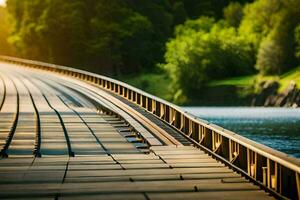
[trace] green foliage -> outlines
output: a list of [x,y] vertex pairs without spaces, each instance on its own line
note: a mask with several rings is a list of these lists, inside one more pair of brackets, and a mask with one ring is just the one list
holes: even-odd
[[257,53],[257,59],[256,66],[262,74],[279,74],[297,65],[294,52],[295,50],[294,30],[300,20],[300,0],[285,0],[281,1],[273,0],[258,0],[253,3],[246,6],[244,10],[245,14],[244,18],[239,29],[241,35],[253,44],[254,48]]
[[253,64],[251,48],[241,37],[239,37],[235,28],[229,27],[222,21],[215,23],[214,19],[206,17],[202,17],[197,20],[192,21],[188,21],[183,25],[178,26],[176,29],[176,35],[174,39],[167,43],[167,51],[165,55],[166,63],[163,68],[167,70],[173,81],[174,88],[178,90],[181,95],[190,95],[202,89],[209,80],[251,73]]
[[241,21],[243,17],[243,8],[241,4],[237,2],[233,2],[228,5],[228,6],[224,8],[224,17],[227,22],[228,22],[230,26],[237,27],[239,26]]
[[11,45],[8,44],[7,39],[9,36],[11,29],[10,25],[7,19],[8,17],[7,12],[5,8],[0,6],[0,41],[0,54],[10,55],[13,54],[13,50],[11,46]]
[[183,25],[179,25],[175,31],[175,38],[171,40],[167,44],[167,51],[165,55],[166,62],[163,66],[170,75],[173,81],[173,88],[177,89],[174,95],[174,99],[180,101],[189,97],[194,96],[204,88],[209,85],[215,80],[233,76],[237,76],[254,72],[251,67],[255,66],[262,75],[276,75],[281,74],[300,63],[294,58],[298,56],[300,40],[300,28],[295,28],[299,26],[300,16],[300,0],[258,0],[243,6],[238,3],[232,3],[224,9],[224,15],[225,21],[221,20],[216,21],[211,18],[202,18],[192,21],[188,21]]
[[[92,71],[121,77],[124,74],[134,74],[153,71],[157,63],[166,63],[161,65],[172,80],[171,86],[173,99],[177,102],[183,103],[190,97],[196,94],[210,83],[219,79],[235,76],[246,75],[254,72],[254,65],[261,75],[280,74],[300,64],[300,0],[155,0],[147,1],[125,0],[8,0],[8,10],[12,17],[13,30],[9,40],[17,49],[20,55],[24,57],[80,67]],[[5,45],[8,29],[0,33],[0,51]],[[154,87],[150,79],[146,79],[137,83],[144,88]],[[0,28],[4,27],[0,17]],[[153,77],[157,82],[161,80]]]
[[240,26],[239,27],[239,31],[242,36],[250,42],[251,42],[256,50],[259,48],[261,40],[268,35],[274,26],[277,20],[276,13],[279,12],[282,4],[281,1],[275,0],[258,0],[250,4],[247,4],[244,8],[244,16]]
[[174,24],[180,24],[184,23],[184,22],[187,18],[188,15],[185,9],[183,2],[182,2],[178,1],[180,2],[175,2],[172,8],[172,10],[174,17],[173,22],[174,20]]
[[169,84],[171,80],[170,79],[166,74],[162,73],[144,73],[142,74],[136,74],[128,76],[122,77],[121,76],[121,80],[142,90],[150,93],[151,94],[170,101],[172,100],[172,89]]
[[164,49],[164,43],[172,32],[173,17],[168,9],[168,3],[161,1],[147,1],[145,2],[129,0],[100,0],[96,1],[74,0],[8,0],[8,9],[12,16],[14,25],[14,31],[10,38],[10,42],[17,48],[20,55],[24,57],[75,66],[97,66],[92,68],[86,68],[96,72],[114,75],[125,73],[130,73],[153,68],[157,62],[161,61]]
[[[172,33],[173,17],[169,0],[159,0],[143,1],[129,0],[125,0],[130,8],[137,12],[148,19],[151,24],[151,30],[140,31],[141,39],[136,42],[139,46],[136,52],[142,55],[140,64],[140,68],[143,68],[142,71],[150,71],[154,68],[157,63],[162,61],[165,48],[165,43]],[[132,49],[132,44],[128,41],[125,51]],[[127,68],[130,63],[126,63],[125,67]],[[137,56],[133,54],[133,58],[136,58]]]
[[12,17],[13,32],[9,40],[17,49],[20,56],[28,58],[42,60],[66,65],[79,66],[95,72],[113,75],[126,74],[153,70],[156,63],[163,62],[163,56],[165,52],[165,44],[172,35],[174,26],[183,23],[188,18],[196,18],[202,15],[207,15],[219,18],[223,8],[231,1],[227,0],[206,0],[200,1],[196,0],[149,0],[145,1],[129,0],[22,0],[8,0],[8,9]]
[[296,83],[297,87],[300,88],[300,67],[296,67],[298,68],[295,68],[287,72],[280,76],[280,82],[279,80],[280,85],[279,92],[281,92],[285,90],[290,84],[292,81]]
[[[87,30],[83,28],[88,21],[86,14],[86,7],[82,0],[75,0],[71,3],[67,3],[63,0],[49,0],[45,6],[46,8],[42,13],[39,20],[35,27],[35,31],[40,41],[38,42],[40,52],[47,54],[42,54],[41,57],[46,57],[49,61],[53,62],[57,62],[65,64],[75,63],[81,64],[83,59],[85,59],[85,55],[81,53],[82,49],[85,45],[88,39],[86,34]],[[45,52],[45,47],[48,47],[47,52]]]
[[[129,8],[123,0],[107,1],[109,0],[99,0],[96,5],[95,14],[91,20],[91,25],[92,39],[89,44],[91,56],[91,59],[95,62],[99,62],[99,66],[104,67],[107,74],[112,71],[115,75],[125,70],[130,71],[132,68],[136,70],[145,57],[146,53],[149,49],[143,49],[143,46],[146,46],[145,42],[149,42],[149,39],[143,39],[149,36],[152,30],[151,27],[151,22],[145,17]],[[126,66],[126,69],[121,68]]]
[[[198,18],[200,13],[203,15],[210,16],[214,16],[216,12],[215,13],[216,9],[212,9],[213,5],[213,1],[211,0],[206,0],[202,1],[196,0],[182,0],[183,3],[186,10],[188,14],[189,18],[194,19]],[[216,7],[222,6],[220,1],[219,4],[215,4]]]
[[[223,9],[227,6],[232,2],[237,2],[241,4],[243,4],[250,1],[251,2],[253,0],[181,0],[183,3],[189,18],[193,19],[197,19],[200,15],[199,14],[219,19],[223,17]],[[177,0],[172,0],[175,1]]]
[[273,74],[280,74],[281,72],[281,67],[283,64],[282,62],[284,54],[283,50],[280,45],[276,41],[268,39],[267,39],[262,42],[258,53],[256,66],[259,71],[264,75]]
[[83,56],[80,52],[83,46],[82,45],[86,40],[85,30],[81,29],[87,22],[85,16],[85,6],[82,0],[77,0],[67,3],[63,0],[50,0],[46,1],[42,0],[26,0],[22,1],[14,0],[9,0],[7,3],[10,12],[14,18],[14,30],[13,34],[10,38],[11,43],[16,47],[22,56],[35,59],[38,59],[65,64],[80,62]]
[[248,86],[252,84],[255,78],[255,75],[250,75],[248,76],[241,76],[229,78],[218,80],[214,80],[209,82],[208,84],[210,87],[221,86],[234,86],[243,87]]
[[299,61],[300,59],[300,22],[297,27],[296,27],[294,32],[295,36],[294,34],[296,46],[295,49],[295,55],[298,59]]

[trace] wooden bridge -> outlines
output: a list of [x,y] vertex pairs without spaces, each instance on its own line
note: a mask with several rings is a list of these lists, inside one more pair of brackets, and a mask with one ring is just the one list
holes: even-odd
[[300,161],[287,155],[247,139],[215,125],[184,112],[179,107],[126,84],[109,78],[80,70],[33,61],[1,56],[0,61],[0,139],[1,156],[0,161],[0,199],[172,199],[300,199]]

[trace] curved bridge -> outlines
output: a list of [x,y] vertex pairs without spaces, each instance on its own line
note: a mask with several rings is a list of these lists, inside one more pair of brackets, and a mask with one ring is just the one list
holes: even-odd
[[0,199],[7,199],[163,199],[267,199],[278,198],[300,199],[300,160],[291,157],[242,137],[236,134],[186,113],[176,106],[119,81],[80,70],[33,61],[1,56],[0,61],[0,139],[1,156],[0,163]]

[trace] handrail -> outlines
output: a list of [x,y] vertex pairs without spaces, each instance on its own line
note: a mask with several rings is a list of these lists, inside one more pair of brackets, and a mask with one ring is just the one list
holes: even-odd
[[107,77],[82,70],[36,61],[4,56],[0,56],[0,60],[39,69],[55,72],[75,77],[80,79],[97,85],[104,89],[119,95],[151,112],[190,139],[194,142],[203,147],[211,153],[217,155],[247,173],[248,177],[255,180],[260,184],[264,186],[270,191],[277,194],[282,197],[293,199],[300,199],[300,159],[290,157],[286,154],[265,146],[241,136],[231,131],[222,128],[216,125],[210,123],[184,111],[179,107],[173,104],[120,81]]

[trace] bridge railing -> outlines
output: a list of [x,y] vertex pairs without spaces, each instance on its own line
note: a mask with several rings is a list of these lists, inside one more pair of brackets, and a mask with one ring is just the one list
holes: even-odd
[[35,61],[4,56],[0,56],[0,60],[8,62],[14,63],[28,67],[45,70],[71,76],[96,85],[104,89],[119,95],[132,102],[142,107],[170,125],[192,141],[198,146],[214,157],[222,161],[230,167],[242,174],[255,183],[259,185],[279,198],[300,199],[300,159],[293,158],[283,153],[270,148],[241,136],[235,133],[196,117],[184,111],[177,106],[164,100],[154,96],[120,81],[85,71],[62,66]]

